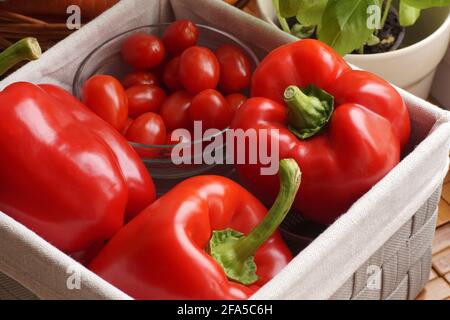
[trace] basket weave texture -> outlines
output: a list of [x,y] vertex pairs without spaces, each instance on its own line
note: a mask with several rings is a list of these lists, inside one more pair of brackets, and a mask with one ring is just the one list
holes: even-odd
[[[429,278],[431,266],[431,245],[435,230],[437,214],[437,208],[441,192],[439,187],[433,194],[406,224],[395,234],[367,261],[347,281],[330,299],[375,300],[410,300],[415,299],[427,282]],[[367,286],[372,283],[371,279],[375,281],[379,280],[380,286]],[[378,274],[373,274],[370,270],[379,270]]]

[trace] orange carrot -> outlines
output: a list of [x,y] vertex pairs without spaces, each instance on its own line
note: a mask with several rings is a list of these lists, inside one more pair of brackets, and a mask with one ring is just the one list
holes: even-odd
[[31,16],[66,16],[67,8],[71,5],[78,5],[81,9],[81,13],[83,18],[91,19],[95,17],[118,2],[120,0],[31,0],[8,0],[0,2],[0,8]]

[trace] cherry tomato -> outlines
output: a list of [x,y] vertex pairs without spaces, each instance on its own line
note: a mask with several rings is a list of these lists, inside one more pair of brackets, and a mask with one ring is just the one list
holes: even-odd
[[175,91],[182,89],[183,87],[180,82],[178,76],[178,71],[179,67],[180,57],[176,57],[172,59],[165,65],[163,74],[162,78],[164,83],[170,90]]
[[171,131],[180,128],[191,129],[191,122],[189,113],[189,109],[191,104],[192,96],[188,92],[184,91],[178,91],[169,96],[164,102],[160,110],[160,114],[163,119],[166,126],[167,130]]
[[195,46],[189,48],[184,51],[180,58],[179,71],[178,69],[179,80],[182,84],[190,93],[195,94],[207,89],[215,89],[219,81],[220,67],[217,59],[213,52],[209,49],[204,47]]
[[158,81],[156,76],[152,73],[150,72],[140,71],[136,71],[131,73],[130,73],[123,78],[122,83],[125,89],[138,85],[158,85]]
[[114,77],[106,75],[95,75],[86,81],[83,86],[82,95],[82,102],[102,119],[110,124],[119,131],[123,130],[128,114],[128,102],[125,90],[119,81]]
[[181,131],[175,135],[173,131],[172,131],[167,134],[166,141],[166,145],[176,145],[180,143],[190,143],[192,139],[192,136],[190,132],[189,131],[187,132],[183,130],[184,131]]
[[[168,133],[166,140],[166,145],[170,145],[175,146],[178,144],[182,143],[182,150],[175,150],[172,148],[166,148],[164,154],[166,158],[175,157],[192,157],[192,151],[193,147],[191,143],[192,141],[192,136],[190,132],[184,130],[179,132],[175,135],[173,131]],[[191,167],[191,165],[185,163],[178,166],[185,168]],[[172,151],[176,151],[173,153],[172,155]]]
[[128,99],[129,117],[135,118],[140,115],[147,112],[153,112],[158,113],[163,103],[166,98],[166,94],[160,87],[153,85],[137,85],[127,89],[126,92]]
[[157,79],[158,85],[161,88],[167,93],[168,92],[170,92],[170,88],[166,87],[163,79],[164,71],[168,62],[166,59],[162,62],[157,66],[149,70],[155,77]]
[[189,110],[191,121],[202,121],[202,126],[203,130],[214,128],[221,130],[229,126],[232,119],[232,112],[225,98],[217,91],[212,89],[208,89],[201,92],[194,97],[191,103]]
[[226,99],[231,110],[233,114],[233,116],[242,105],[247,99],[248,98],[244,95],[238,93],[234,93],[227,96],[226,95]]
[[136,33],[125,40],[122,46],[122,56],[124,61],[131,66],[137,69],[149,69],[155,67],[163,61],[165,56],[165,49],[161,40],[155,36],[144,33]]
[[124,128],[121,133],[123,134],[121,135],[126,135],[127,132],[130,126],[133,121],[134,120],[128,117],[125,123]]
[[219,87],[223,93],[235,93],[247,88],[250,84],[251,76],[251,64],[250,60],[243,50],[231,44],[225,44],[218,48],[215,53],[219,62],[221,71],[220,74]]
[[197,26],[192,22],[188,20],[178,20],[169,25],[165,31],[163,35],[162,40],[168,53],[174,56],[180,54],[189,47],[193,46],[197,43],[199,32]]
[[[163,145],[166,141],[166,129],[164,123],[162,119],[159,115],[155,113],[150,112],[143,114],[134,120],[130,126],[126,134],[126,138],[130,141],[150,145]],[[139,155],[146,158],[154,158],[158,156],[161,150],[157,148],[135,148]]]

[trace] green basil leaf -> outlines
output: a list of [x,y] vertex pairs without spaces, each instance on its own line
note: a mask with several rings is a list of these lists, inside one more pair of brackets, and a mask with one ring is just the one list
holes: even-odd
[[370,46],[374,46],[380,43],[381,42],[380,38],[379,38],[374,34],[373,33],[369,39],[368,38],[367,45]]
[[287,18],[296,16],[300,6],[301,5],[301,1],[297,0],[277,0],[279,1],[274,0],[274,6],[275,8],[277,3],[279,7],[279,13],[282,17]]
[[299,6],[298,11],[296,16],[298,21],[302,24],[312,26],[319,25],[322,19],[323,14],[329,0],[299,0],[300,5]]
[[380,6],[379,0],[329,0],[323,15],[321,23],[318,30],[318,39],[333,47],[339,54],[344,55],[351,52],[356,49],[361,47],[366,43],[373,33],[375,29],[370,29],[368,25],[369,14],[368,10],[370,6]]
[[450,5],[450,0],[402,0],[403,3],[408,5],[414,7],[418,9],[426,9],[434,7],[442,7]]
[[311,38],[314,34],[315,30],[315,26],[306,26],[296,23],[291,29],[291,34],[295,36],[300,39],[304,39]]
[[401,0],[400,3],[399,18],[400,16],[400,24],[405,27],[409,26],[414,25],[417,20],[420,16],[421,12],[421,9],[416,8],[409,5],[404,2],[404,0]]

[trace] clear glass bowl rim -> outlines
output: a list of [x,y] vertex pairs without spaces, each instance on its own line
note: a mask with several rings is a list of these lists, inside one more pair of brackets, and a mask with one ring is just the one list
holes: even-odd
[[[142,29],[168,27],[171,23],[169,22],[167,23],[163,23],[139,26],[128,30],[114,36],[105,41],[92,50],[83,60],[77,69],[72,84],[72,91],[76,98],[81,99],[81,86],[76,85],[80,82],[81,75],[84,69],[94,55],[105,46],[110,43],[127,34],[138,31]],[[195,25],[200,29],[205,29],[213,32],[230,39],[239,45],[251,59],[255,67],[259,65],[259,60],[255,53],[246,45],[236,37],[226,32],[207,25],[199,24]],[[171,144],[157,145],[152,145],[142,144],[130,141],[127,142],[134,147],[149,149],[171,149],[176,146]],[[209,141],[213,138],[225,133],[230,128],[226,128],[215,134],[202,138],[202,140],[195,140],[191,142],[178,144],[178,146],[191,146],[204,141]]]

